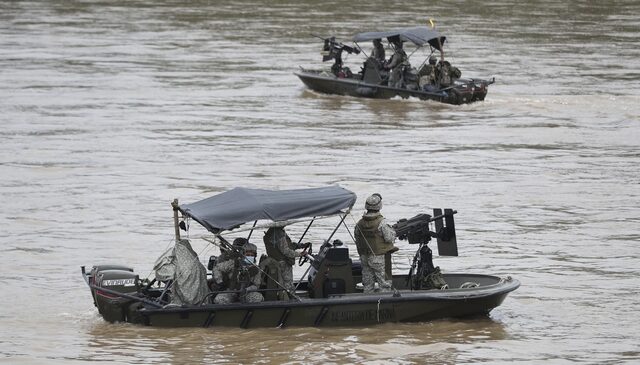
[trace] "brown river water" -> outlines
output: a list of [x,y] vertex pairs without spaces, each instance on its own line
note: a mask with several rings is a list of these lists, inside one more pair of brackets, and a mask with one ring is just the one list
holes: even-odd
[[[362,4],[333,1],[192,1],[44,0],[0,2],[0,185],[3,205],[0,215],[0,362],[14,364],[55,364],[104,362],[122,364],[280,363],[455,364],[506,363],[640,363],[640,1],[370,1]],[[408,324],[387,324],[376,327],[257,329],[167,329],[105,323],[98,314],[80,274],[80,266],[107,263],[127,264],[144,276],[173,238],[171,199],[192,202],[236,186],[278,189],[321,186],[337,183],[358,193],[353,219],[361,215],[365,196],[378,191],[384,198],[383,213],[392,221],[439,207],[457,209],[459,258],[434,258],[443,271],[484,273],[517,278],[523,285],[486,317]],[[357,32],[424,24],[430,16],[448,39],[446,57],[468,77],[497,78],[485,101],[460,107],[413,100],[374,100],[323,95],[306,90],[293,72],[300,67],[320,67],[320,41],[310,35],[335,36],[346,42]],[[395,272],[405,273],[415,247],[402,241],[394,260]],[[191,231],[203,262],[213,251]],[[325,222],[309,237],[320,241],[331,227]],[[350,54],[345,63],[357,72],[362,58]],[[411,60],[418,65],[426,55],[419,50]],[[338,230],[337,237],[347,241],[348,234]]]

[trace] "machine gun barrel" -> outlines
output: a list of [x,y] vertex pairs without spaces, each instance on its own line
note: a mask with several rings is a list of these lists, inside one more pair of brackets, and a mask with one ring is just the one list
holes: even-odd
[[324,41],[326,41],[330,39],[330,37],[325,37],[327,38],[311,33],[310,35],[314,37],[318,38]]

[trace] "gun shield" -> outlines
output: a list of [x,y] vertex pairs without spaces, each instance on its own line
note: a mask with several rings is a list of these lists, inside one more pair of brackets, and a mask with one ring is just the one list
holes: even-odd
[[[439,219],[435,220],[436,235],[437,235],[438,252],[440,256],[458,256],[458,252],[454,218],[454,211],[451,209],[444,209],[444,217]],[[434,216],[442,216],[442,209],[434,209]]]

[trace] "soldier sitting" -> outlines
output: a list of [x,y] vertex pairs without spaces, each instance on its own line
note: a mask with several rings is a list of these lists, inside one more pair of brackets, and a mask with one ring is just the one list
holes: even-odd
[[212,270],[213,276],[212,291],[238,291],[233,293],[218,293],[214,299],[214,304],[226,304],[239,301],[249,303],[262,302],[264,299],[261,293],[251,290],[256,290],[260,287],[261,281],[261,274],[259,268],[255,265],[255,260],[257,253],[257,247],[243,238],[236,238],[233,243],[234,248],[234,252],[227,252],[222,255]]
[[437,83],[436,68],[437,58],[433,55],[429,57],[428,64],[425,65],[418,70],[419,84],[420,88],[425,91],[436,91],[438,88]]
[[440,88],[445,88],[453,85],[456,79],[461,78],[461,72],[458,68],[451,65],[449,61],[445,61],[441,60],[436,67],[436,72],[438,83]]

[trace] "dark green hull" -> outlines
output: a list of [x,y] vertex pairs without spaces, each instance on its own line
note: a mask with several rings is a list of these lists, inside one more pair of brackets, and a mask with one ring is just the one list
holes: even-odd
[[[365,326],[389,322],[419,322],[442,318],[476,315],[489,313],[492,309],[500,305],[508,294],[519,287],[519,282],[510,278],[502,279],[494,276],[466,274],[445,274],[444,279],[452,289],[440,290],[414,290],[400,289],[394,293],[367,294],[357,293],[337,295],[326,298],[309,298],[301,297],[301,301],[267,301],[259,303],[236,303],[224,305],[211,304],[199,306],[158,308],[142,303],[134,303],[130,301],[113,302],[119,306],[112,308],[103,304],[99,309],[108,321],[115,317],[109,317],[114,311],[123,314],[122,318],[127,322],[153,326],[170,327],[238,327],[245,328],[299,326]],[[394,276],[394,288],[406,288],[406,276]],[[480,286],[473,288],[459,288],[462,284],[468,282],[476,283]],[[98,303],[106,301],[98,299]]]
[[488,87],[493,81],[467,79],[469,80],[458,80],[455,86],[439,92],[430,92],[391,87],[373,84],[365,82],[356,78],[339,78],[325,72],[313,70],[306,70],[293,73],[301,79],[306,86],[315,91],[323,93],[361,97],[384,99],[389,99],[398,96],[405,98],[415,97],[424,100],[433,100],[439,102],[456,105],[465,104],[484,100],[488,91]]

